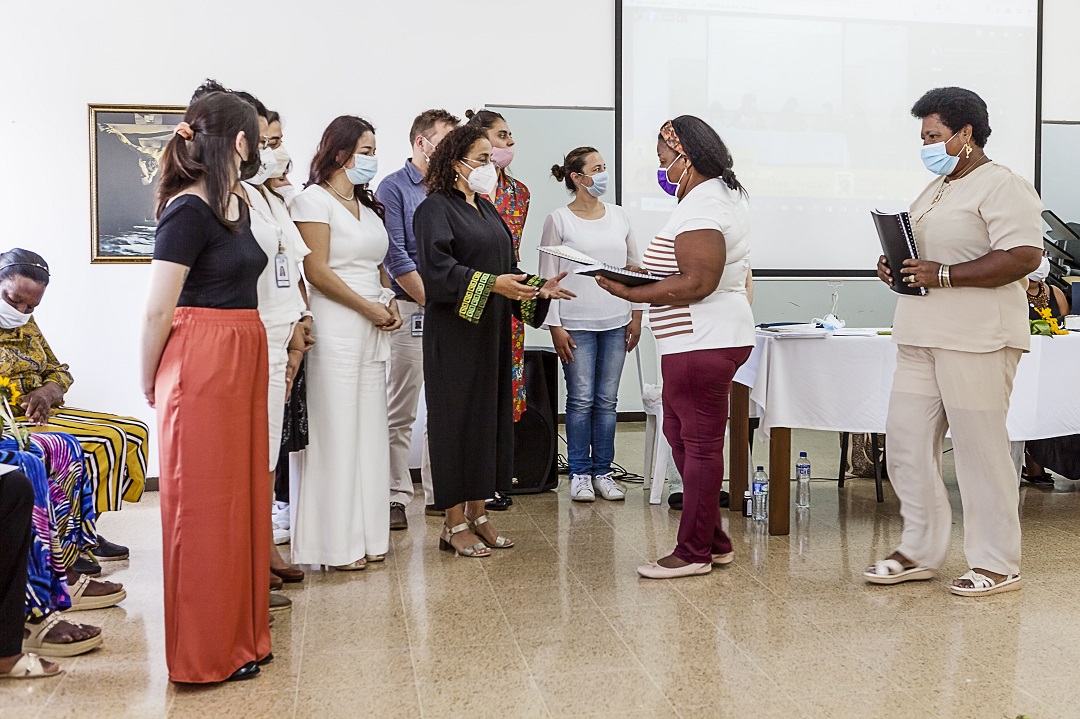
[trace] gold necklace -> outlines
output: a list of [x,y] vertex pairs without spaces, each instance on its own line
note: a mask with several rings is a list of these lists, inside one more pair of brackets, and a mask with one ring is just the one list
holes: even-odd
[[961,179],[978,167],[988,163],[990,161],[988,157],[984,155],[982,158],[966,170],[953,181]]
[[336,189],[328,179],[325,183],[338,197],[347,202],[355,201],[355,188],[352,197],[346,197],[336,190]]
[[947,189],[951,188],[951,183],[956,181],[964,177],[975,169],[990,162],[989,158],[984,155],[981,159],[967,169],[953,180],[943,179],[941,186],[931,201],[928,207],[915,221],[915,225],[918,226],[934,207],[943,197]]

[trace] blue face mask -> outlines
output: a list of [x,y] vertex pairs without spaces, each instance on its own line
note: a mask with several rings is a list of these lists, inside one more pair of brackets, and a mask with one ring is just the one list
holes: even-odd
[[680,155],[666,168],[661,168],[657,170],[657,180],[660,187],[668,194],[672,196],[677,195],[679,185],[686,171],[685,168],[678,180],[674,183],[670,182],[668,175],[669,170],[682,155]]
[[586,187],[587,192],[593,197],[598,198],[605,194],[608,186],[608,171],[603,171],[589,176],[594,184]]
[[378,161],[377,156],[357,154],[354,157],[354,168],[344,168],[349,181],[356,185],[365,185],[371,182],[377,173],[378,167]]
[[955,171],[959,161],[959,155],[955,156],[949,155],[946,149],[947,142],[956,137],[957,133],[945,141],[924,145],[921,149],[921,156],[923,163],[928,170],[939,175],[948,175]]

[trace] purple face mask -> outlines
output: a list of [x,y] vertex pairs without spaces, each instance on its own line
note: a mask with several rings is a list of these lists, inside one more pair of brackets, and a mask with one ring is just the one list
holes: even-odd
[[676,183],[671,183],[668,177],[668,171],[682,155],[680,155],[666,168],[661,168],[657,170],[657,180],[660,187],[668,194],[672,196],[676,196],[681,179],[685,174],[685,170]]

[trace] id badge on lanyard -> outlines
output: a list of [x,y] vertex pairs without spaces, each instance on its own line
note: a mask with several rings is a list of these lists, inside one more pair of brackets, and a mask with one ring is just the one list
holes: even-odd
[[287,288],[291,286],[290,277],[288,256],[285,252],[283,244],[279,242],[279,247],[278,252],[275,256],[275,268],[276,286],[279,288]]
[[410,332],[412,337],[420,337],[423,335],[424,315],[422,311],[419,311],[411,315],[410,322]]

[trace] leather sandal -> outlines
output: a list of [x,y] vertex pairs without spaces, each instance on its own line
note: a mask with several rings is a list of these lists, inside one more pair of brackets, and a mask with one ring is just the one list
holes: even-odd
[[101,609],[114,606],[127,597],[126,591],[121,587],[118,591],[105,595],[92,596],[84,594],[92,580],[86,575],[80,575],[70,592],[71,604],[70,611],[77,611]]
[[[478,538],[489,548],[510,548],[514,546],[513,540],[506,536],[498,535],[493,543],[489,543],[481,534],[477,533]],[[487,514],[479,516],[476,520],[467,520],[470,529],[474,531],[480,526],[489,522]]]
[[101,646],[103,642],[102,634],[82,640],[73,642],[54,642],[48,641],[44,638],[54,626],[63,620],[60,612],[53,612],[42,621],[38,623],[25,622],[25,628],[29,631],[29,635],[23,639],[22,648],[23,653],[35,652],[50,657],[64,658],[78,656],[86,653]]
[[333,566],[333,569],[340,571],[357,571],[364,570],[367,565],[367,561],[364,557],[345,565],[339,565]]
[[470,523],[466,521],[451,528],[444,524],[440,537],[439,544],[440,550],[447,551],[453,551],[458,556],[480,558],[490,556],[490,549],[482,542],[473,545],[460,550],[453,546],[451,540],[454,535],[471,529]]

